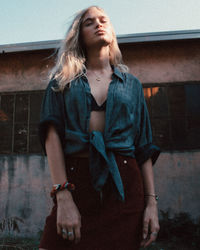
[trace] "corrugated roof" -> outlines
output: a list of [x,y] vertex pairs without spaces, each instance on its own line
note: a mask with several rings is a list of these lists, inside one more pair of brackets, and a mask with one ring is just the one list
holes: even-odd
[[[120,35],[118,35],[117,38],[119,44],[136,43],[143,43],[159,41],[183,40],[200,39],[200,30],[183,30],[181,31],[165,31],[161,32],[141,33]],[[49,40],[51,41],[30,42],[26,43],[10,44],[0,45],[0,53],[20,52],[24,51],[41,50],[50,49],[54,49],[58,48],[59,44],[60,44],[61,40]]]

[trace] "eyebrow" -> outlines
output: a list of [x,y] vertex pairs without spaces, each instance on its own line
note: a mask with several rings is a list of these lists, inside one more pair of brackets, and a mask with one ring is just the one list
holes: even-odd
[[[85,19],[82,23],[83,24],[88,21],[92,21],[96,18],[94,18],[89,17]],[[98,16],[98,18],[106,18],[107,20],[107,17],[105,16]]]

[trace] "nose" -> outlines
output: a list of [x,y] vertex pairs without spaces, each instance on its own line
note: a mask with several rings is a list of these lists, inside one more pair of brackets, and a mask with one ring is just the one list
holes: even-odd
[[96,22],[96,28],[102,27],[102,25],[100,21],[100,20],[97,19]]

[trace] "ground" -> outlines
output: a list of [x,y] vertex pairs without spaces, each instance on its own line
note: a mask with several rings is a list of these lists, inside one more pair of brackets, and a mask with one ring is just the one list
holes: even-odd
[[[16,238],[4,238],[0,239],[0,250],[38,250],[39,239],[38,241],[38,239]],[[149,247],[144,250],[196,250],[200,249],[196,246],[187,246],[183,243],[178,242],[178,243],[172,239],[172,240],[167,242],[163,241],[159,241],[155,243]]]

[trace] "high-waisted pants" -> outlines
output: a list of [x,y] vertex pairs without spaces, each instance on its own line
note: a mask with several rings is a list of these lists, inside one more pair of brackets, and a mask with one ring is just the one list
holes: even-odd
[[71,157],[66,158],[66,169],[68,181],[75,184],[75,189],[72,193],[73,199],[81,215],[81,239],[77,245],[72,241],[67,240],[62,238],[57,232],[56,222],[57,218],[57,204],[54,198],[54,205],[50,214],[46,219],[44,230],[40,243],[40,248],[51,250],[125,250],[135,250],[139,249],[140,244],[142,237],[142,230],[144,206],[144,196],[142,175],[135,159],[130,157],[124,156],[117,154],[116,156],[116,160],[124,186],[125,196],[125,201],[123,202],[118,199],[113,189],[113,183],[110,176],[101,193],[96,191],[93,187],[91,181],[91,177],[89,171],[89,158]]

